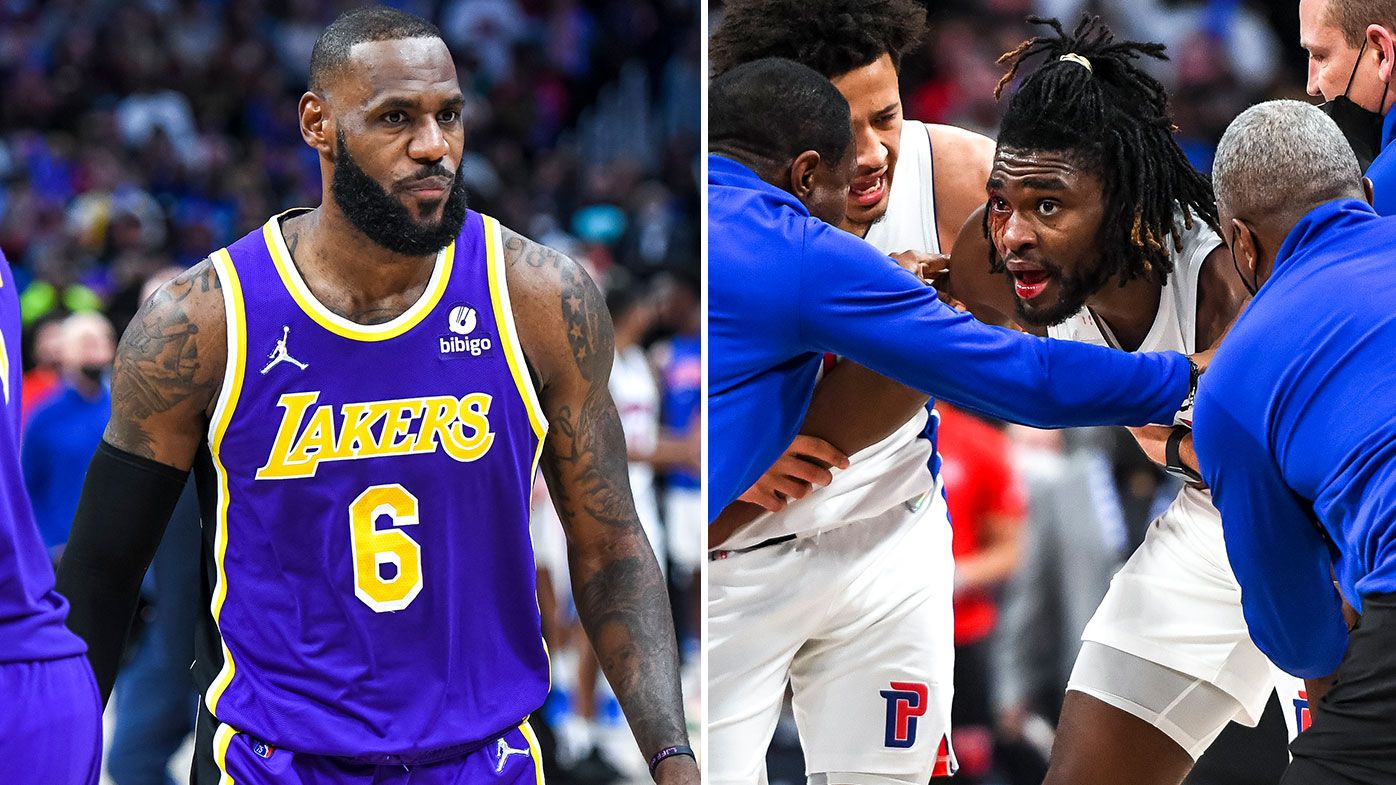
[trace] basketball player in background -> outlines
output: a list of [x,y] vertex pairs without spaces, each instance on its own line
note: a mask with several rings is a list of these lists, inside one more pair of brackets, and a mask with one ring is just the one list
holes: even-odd
[[[1009,66],[1000,91],[1030,58],[1043,58],[1009,102],[1001,124],[984,213],[964,226],[949,264],[948,290],[977,316],[1011,318],[1027,331],[1134,351],[1193,351],[1216,344],[1248,299],[1220,235],[1210,181],[1192,168],[1173,139],[1164,87],[1134,64],[1142,57],[1163,58],[1163,45],[1114,41],[1107,27],[1088,17],[1069,35],[1056,20],[1032,20],[1050,25],[1055,33],[1030,40],[1000,59]],[[1222,535],[1221,519],[1194,467],[1174,453],[1167,468],[1190,483],[1149,528],[1143,543],[1112,581],[1109,591],[1087,628],[1065,698],[1046,783],[1084,785],[1124,782],[1169,785],[1182,782],[1195,762],[1230,721],[1256,725],[1272,691],[1278,691],[1292,738],[1305,702],[1304,684],[1271,665],[1249,637]],[[1191,412],[1186,406],[1174,431],[1180,440],[1188,434]]]
[[38,531],[20,467],[21,399],[21,322],[17,288],[8,262],[0,253],[0,393],[3,397],[3,414],[0,418],[0,707],[0,782],[45,785],[97,785],[101,763],[101,700],[81,640],[63,625],[69,606],[54,588],[52,567]]
[[629,480],[638,515],[661,565],[665,564],[663,535],[661,528],[655,482],[655,471],[679,460],[683,444],[660,429],[660,389],[655,373],[642,346],[642,340],[654,325],[657,313],[648,288],[621,270],[614,270],[605,292],[606,305],[615,326],[615,357],[609,388],[621,420],[629,460]]
[[[907,722],[907,716],[932,715],[922,726],[948,728],[953,675],[951,534],[932,443],[935,431],[927,396],[847,361],[839,361],[818,385],[807,422],[823,423],[839,445],[873,445],[853,456],[847,471],[832,477],[827,468],[843,458],[842,451],[807,430],[753,489],[713,522],[709,547],[721,547],[709,569],[709,724],[713,754],[709,772],[714,783],[749,781],[760,769],[776,723],[787,681],[794,687],[794,707],[811,781],[902,782],[954,771],[948,741]],[[947,251],[969,214],[982,203],[994,142],[962,129],[903,119],[897,65],[925,34],[925,9],[911,0],[740,0],[730,3],[711,41],[711,60],[716,74],[761,57],[793,58],[829,78],[851,106],[857,167],[841,228],[862,237],[884,253]],[[880,574],[843,610],[826,619],[811,618],[800,609],[810,596],[843,596],[847,582],[823,570],[800,570],[809,557],[805,549],[816,549],[843,577],[855,576],[877,563]],[[808,493],[811,484],[828,486],[784,510],[787,501]],[[771,586],[760,598],[749,591],[754,581]],[[843,401],[840,412],[824,407],[831,398]],[[778,511],[756,519],[762,507]]]
[[663,379],[662,390],[661,421],[664,428],[683,441],[688,457],[687,464],[672,465],[665,471],[664,514],[669,558],[674,570],[673,581],[687,590],[690,601],[688,630],[681,646],[687,677],[697,675],[702,621],[700,568],[703,557],[702,545],[706,523],[699,472],[701,468],[701,408],[703,375],[701,283],[697,275],[677,271],[661,276],[656,287],[656,296],[666,323],[676,333],[651,348],[651,360]]
[[543,703],[549,684],[528,536],[529,489],[540,463],[566,531],[576,606],[658,781],[697,783],[697,766],[687,745],[671,619],[663,579],[630,500],[622,433],[607,387],[614,350],[601,296],[577,264],[467,209],[459,166],[464,138],[461,92],[451,54],[433,25],[408,14],[378,6],[349,12],[324,31],[312,53],[310,87],[299,104],[302,137],[320,155],[323,200],[319,208],[284,213],[167,285],[143,307],[121,342],[113,379],[113,418],[90,469],[59,584],[75,604],[69,623],[86,640],[103,695],[109,692],[142,573],[192,465],[204,507],[207,616],[204,620],[195,675],[203,690],[193,777],[196,783],[372,782],[408,768],[415,783],[542,781],[538,753],[525,718]]

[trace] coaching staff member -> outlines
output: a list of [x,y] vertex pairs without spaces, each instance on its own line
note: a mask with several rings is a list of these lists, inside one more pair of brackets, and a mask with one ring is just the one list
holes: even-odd
[[[1370,205],[1356,159],[1334,122],[1306,103],[1277,100],[1250,108],[1233,122],[1220,143],[1213,174],[1223,233],[1248,288],[1259,290],[1221,346],[1201,386],[1194,416],[1194,443],[1202,472],[1222,513],[1227,551],[1241,587],[1245,619],[1258,646],[1280,668],[1307,679],[1337,673],[1336,683],[1318,704],[1312,727],[1291,743],[1293,761],[1281,783],[1396,783],[1396,661],[1389,655],[1396,644],[1396,360],[1396,289],[1389,285],[1396,239],[1396,219],[1380,218]],[[1350,636],[1340,610],[1343,598],[1362,615]]]

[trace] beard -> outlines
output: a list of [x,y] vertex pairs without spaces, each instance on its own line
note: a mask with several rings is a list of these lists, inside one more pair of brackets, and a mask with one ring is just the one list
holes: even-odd
[[[452,178],[440,219],[434,222],[423,222],[414,218],[396,195],[383,187],[354,162],[347,150],[343,131],[336,133],[336,159],[331,184],[331,193],[336,203],[355,227],[375,243],[393,252],[410,256],[422,256],[436,253],[456,239],[464,223],[467,207],[467,198],[464,183],[458,172],[454,174],[439,163],[423,167],[408,180],[416,180],[431,176],[444,176]],[[435,203],[424,203],[434,208]]]
[[1047,261],[1040,261],[1042,266],[1059,285],[1059,292],[1055,302],[1048,304],[1029,304],[1014,294],[1016,316],[1022,324],[1035,327],[1051,327],[1059,325],[1082,310],[1090,297],[1100,290],[1109,280],[1109,275],[1102,276],[1103,271],[1099,269],[1083,275],[1066,275],[1059,266]]

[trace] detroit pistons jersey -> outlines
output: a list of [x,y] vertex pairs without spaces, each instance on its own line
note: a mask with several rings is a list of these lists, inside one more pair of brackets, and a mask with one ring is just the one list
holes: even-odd
[[[1155,318],[1137,352],[1173,351],[1186,354],[1196,353],[1196,321],[1200,274],[1207,257],[1223,240],[1201,219],[1193,218],[1193,228],[1182,230],[1180,246],[1168,248],[1174,269],[1163,285]],[[1197,525],[1186,528],[1190,534],[1197,533],[1204,551],[1214,551],[1219,540],[1211,535],[1221,530],[1221,516],[1212,503],[1209,490],[1185,485],[1166,514],[1185,517]],[[1106,323],[1086,307],[1058,325],[1047,328],[1049,336],[1056,339],[1071,340],[1120,349],[1120,344]],[[1175,414],[1175,422],[1191,425],[1192,413],[1190,407]],[[1222,558],[1223,570],[1231,571]]]
[[[1193,218],[1193,228],[1182,230],[1180,247],[1169,246],[1169,252],[1174,268],[1162,287],[1158,309],[1150,329],[1137,351],[1144,352],[1169,350],[1189,354],[1196,352],[1196,319],[1199,276],[1207,256],[1222,242],[1214,230],[1199,219]],[[1119,349],[1120,345],[1108,326],[1086,307],[1059,324],[1048,328],[1049,336],[1056,339],[1077,341]]]
[[54,591],[54,572],[40,538],[22,476],[19,458],[21,410],[21,322],[18,295],[10,266],[0,252],[0,393],[3,412],[0,416],[0,662],[50,660],[85,653],[85,646],[65,625],[67,601]]
[[[939,456],[935,449],[938,419],[933,400],[890,435],[851,456],[849,468],[835,473],[831,484],[777,512],[765,514],[730,537],[724,547],[746,548],[776,537],[827,530],[854,521],[875,517],[893,507],[929,492],[939,481]],[[886,213],[870,227],[864,239],[880,251],[889,254],[910,250],[931,253],[941,252],[935,208],[933,157],[928,125],[918,121],[903,121],[898,162],[891,183]]]
[[514,329],[498,222],[470,211],[456,240],[438,254],[428,285],[416,303],[390,322],[369,326],[348,321],[322,305],[299,275],[280,231],[280,216],[213,256],[227,310],[228,362],[201,463],[210,615],[199,661],[206,706],[218,723],[214,759],[237,731],[294,751],[405,765],[460,755],[514,727],[543,703],[549,686],[549,663],[541,635],[528,523],[530,491],[546,427]]

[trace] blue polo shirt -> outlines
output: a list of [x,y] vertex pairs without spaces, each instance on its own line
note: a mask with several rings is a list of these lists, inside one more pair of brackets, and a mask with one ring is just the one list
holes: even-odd
[[708,156],[709,266],[709,516],[710,520],[768,469],[795,437],[808,407],[823,351],[846,357],[900,382],[992,417],[1043,427],[1169,422],[1188,391],[1189,371],[1186,359],[1176,353],[1132,354],[1071,342],[1058,342],[984,324],[941,303],[934,290],[861,239],[816,220],[794,196],[767,183],[749,169],[719,155]]
[[1381,149],[1364,175],[1372,180],[1374,188],[1374,207],[1379,214],[1385,216],[1396,215],[1396,146],[1391,143],[1396,140],[1396,109],[1384,116]]
[[1299,221],[1279,249],[1273,273],[1241,315],[1203,377],[1194,414],[1194,442],[1204,476],[1223,519],[1228,556],[1240,585],[1244,615],[1255,643],[1276,665],[1298,677],[1320,677],[1335,671],[1348,645],[1333,574],[1344,596],[1360,612],[1366,594],[1396,592],[1396,287],[1391,287],[1392,249],[1396,249],[1396,218],[1382,218],[1364,202],[1348,199],[1322,204]]

